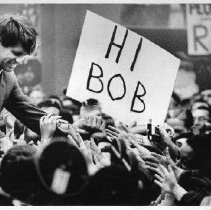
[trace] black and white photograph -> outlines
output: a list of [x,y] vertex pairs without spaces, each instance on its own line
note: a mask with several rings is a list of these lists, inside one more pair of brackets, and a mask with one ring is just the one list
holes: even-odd
[[3,1],[0,5],[0,206],[79,206],[83,207],[92,206],[171,206],[211,206],[211,2],[133,1],[74,1],[37,1]]

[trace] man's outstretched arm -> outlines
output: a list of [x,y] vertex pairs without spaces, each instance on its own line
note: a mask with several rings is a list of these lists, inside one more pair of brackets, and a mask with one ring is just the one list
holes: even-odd
[[30,129],[38,134],[40,134],[40,124],[39,122],[41,117],[47,114],[34,105],[30,98],[24,94],[23,93],[20,87],[17,82],[15,82],[11,92],[7,100],[5,101],[4,106],[9,112],[10,112],[19,120]]

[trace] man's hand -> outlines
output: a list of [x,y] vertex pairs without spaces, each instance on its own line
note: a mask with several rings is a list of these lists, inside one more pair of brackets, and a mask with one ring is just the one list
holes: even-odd
[[157,174],[155,174],[155,179],[156,177],[155,183],[159,186],[166,192],[173,194],[174,197],[179,201],[182,197],[183,195],[187,193],[187,191],[178,184],[176,177],[172,168],[169,164],[167,170],[164,166],[160,165],[159,166],[159,170],[157,170]]
[[171,138],[167,131],[166,130],[163,126],[159,126],[158,128],[159,130],[162,142],[163,143],[167,146],[167,144],[168,146],[170,141],[171,143]]
[[108,129],[105,129],[106,133],[107,136],[112,140],[117,140],[121,134],[122,135],[127,134],[127,132],[123,130],[121,130],[117,128],[112,126],[108,126]]
[[159,186],[166,192],[170,193],[174,193],[173,192],[178,183],[177,182],[176,177],[173,171],[171,166],[169,165],[167,170],[163,165],[159,165],[159,170],[157,170],[157,174],[155,174],[155,179],[156,177],[155,183]]
[[57,125],[57,121],[62,117],[58,116],[55,116],[47,115],[42,117],[41,116],[40,123],[40,128],[41,138],[41,142],[43,141],[50,140],[52,137],[56,129]]
[[99,132],[99,131],[102,132],[105,128],[105,123],[101,116],[88,116],[81,119],[80,119],[73,124],[73,126],[76,130],[77,132],[85,134]]
[[138,150],[139,154],[142,159],[150,158],[151,156],[151,152],[146,148],[142,146],[135,141],[131,139],[131,142],[134,147]]

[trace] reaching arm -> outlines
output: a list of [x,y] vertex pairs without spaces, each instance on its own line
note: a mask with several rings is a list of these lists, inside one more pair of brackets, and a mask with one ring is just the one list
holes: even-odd
[[40,127],[39,122],[41,117],[45,115],[46,115],[46,113],[42,111],[34,105],[30,99],[30,98],[23,94],[23,93],[20,88],[20,87],[16,81],[9,96],[4,103],[4,107],[10,112],[19,120],[30,129],[38,134],[40,134]]

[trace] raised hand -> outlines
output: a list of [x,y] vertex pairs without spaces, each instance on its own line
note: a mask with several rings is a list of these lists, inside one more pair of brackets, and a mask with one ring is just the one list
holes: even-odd
[[178,167],[174,161],[172,159],[169,152],[169,148],[167,147],[165,151],[166,156],[166,160],[167,164],[170,164],[174,172],[177,179],[178,181],[179,179],[179,178],[182,172],[184,172],[184,170],[183,169]]
[[138,150],[139,154],[142,159],[150,158],[151,156],[151,152],[146,148],[142,146],[132,139],[130,139],[130,141],[134,147]]
[[112,139],[110,140],[117,140],[117,139],[121,134],[125,134],[128,133],[124,131],[117,128],[113,126],[108,126],[108,129],[105,129],[106,135]]
[[58,116],[47,115],[42,117],[41,116],[40,123],[40,127],[41,137],[41,141],[48,140],[50,140],[54,133],[56,129],[57,125],[57,120],[61,118],[62,117]]
[[178,180],[181,174],[184,170],[176,166],[176,164],[172,159],[170,156],[169,152],[169,148],[167,147],[165,150],[165,155],[161,155],[154,152],[151,153],[151,156],[144,159],[146,165],[148,169],[153,170],[151,171],[157,172],[157,168],[159,168],[159,164],[161,164],[165,167],[169,166],[170,164],[174,172],[177,179]]
[[81,119],[80,119],[73,124],[74,128],[80,133],[87,133],[85,134],[92,133],[102,131],[105,129],[105,122],[102,118],[101,116],[87,116],[85,117]]
[[165,192],[172,193],[173,193],[174,190],[178,183],[177,184],[177,180],[173,170],[171,166],[169,164],[167,169],[162,165],[160,163],[159,168],[161,170],[157,170],[157,174],[155,174],[155,183],[162,188]]
[[164,127],[165,126],[158,126],[159,132],[161,137],[162,143],[164,143],[166,145],[170,144],[168,143],[171,142],[171,137],[170,136]]
[[123,122],[119,122],[119,124],[117,126],[118,130],[123,131],[127,133],[130,132],[129,129],[129,127],[125,124]]
[[178,184],[175,174],[171,166],[172,165],[168,165],[168,166],[167,170],[164,166],[160,165],[159,166],[159,170],[157,170],[157,174],[155,176],[156,180],[154,181],[157,185],[161,187],[161,189],[165,191],[166,192],[171,193],[179,202],[183,195],[187,193],[187,191]]

